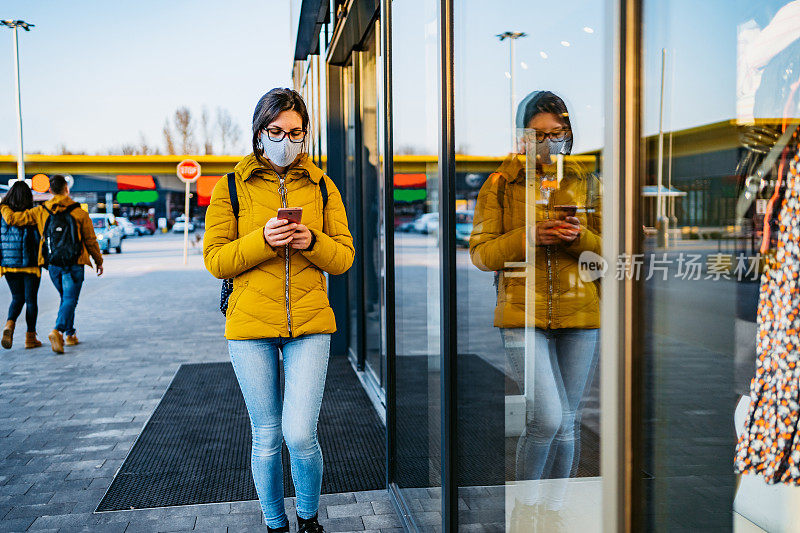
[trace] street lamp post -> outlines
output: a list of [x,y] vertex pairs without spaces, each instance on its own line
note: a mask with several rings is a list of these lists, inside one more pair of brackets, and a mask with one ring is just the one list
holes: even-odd
[[515,122],[515,111],[514,107],[515,99],[514,70],[515,55],[514,44],[516,39],[528,36],[523,32],[515,32],[508,31],[497,35],[500,41],[509,40],[509,69],[510,91],[510,129],[511,151],[515,150],[516,133]]
[[19,61],[18,42],[18,28],[22,28],[26,31],[30,31],[30,28],[35,26],[33,24],[29,24],[21,20],[0,20],[0,24],[13,30],[13,49],[15,65],[15,87],[17,107],[18,127],[18,150],[17,173],[17,179],[24,181],[25,177],[25,168],[23,142],[22,117],[21,104],[21,91]]

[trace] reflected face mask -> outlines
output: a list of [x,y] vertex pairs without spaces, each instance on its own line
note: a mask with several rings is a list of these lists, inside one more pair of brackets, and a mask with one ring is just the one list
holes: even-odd
[[276,142],[269,139],[266,133],[262,133],[260,137],[264,156],[278,167],[285,167],[293,163],[298,156],[302,151],[303,143],[294,143],[289,140],[288,136],[284,137],[281,141]]
[[571,151],[572,139],[570,138],[559,140],[545,139],[541,141],[536,140],[536,152],[543,164],[548,164],[552,163],[551,156],[555,156],[559,154],[568,155]]

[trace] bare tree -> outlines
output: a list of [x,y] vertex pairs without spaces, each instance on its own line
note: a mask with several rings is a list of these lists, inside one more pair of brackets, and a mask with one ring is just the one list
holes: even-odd
[[68,149],[66,145],[62,142],[57,148],[57,150],[58,154],[63,155],[86,155],[86,152],[82,151],[76,151]]
[[411,144],[399,145],[401,146],[396,147],[394,151],[396,155],[414,155],[423,153],[417,147]]
[[143,132],[139,132],[139,139],[136,153],[139,155],[154,155],[159,153],[158,148],[149,145]]
[[172,155],[176,154],[176,150],[173,132],[170,126],[169,119],[165,119],[165,122],[162,131],[164,137],[166,153]]
[[203,136],[203,140],[204,150],[205,155],[209,155],[213,154],[213,142],[212,135],[210,129],[210,116],[207,107],[203,105],[201,116],[201,124]]
[[137,155],[137,146],[133,144],[127,143],[121,146],[119,150],[122,156],[123,155]]
[[217,110],[216,124],[221,142],[221,153],[226,154],[236,149],[240,141],[241,133],[239,126],[235,124],[229,111],[219,106]]
[[177,108],[174,118],[174,123],[178,138],[180,142],[182,154],[192,154],[197,153],[194,137],[194,123],[191,112],[186,106]]

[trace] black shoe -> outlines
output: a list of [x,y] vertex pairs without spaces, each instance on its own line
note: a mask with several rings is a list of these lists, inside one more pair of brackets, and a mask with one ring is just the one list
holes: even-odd
[[324,533],[323,526],[320,525],[317,520],[318,516],[316,513],[314,516],[308,519],[304,519],[297,515],[298,527],[297,533]]
[[286,525],[279,528],[272,528],[268,526],[268,532],[271,533],[289,533],[290,531],[290,527],[288,523]]

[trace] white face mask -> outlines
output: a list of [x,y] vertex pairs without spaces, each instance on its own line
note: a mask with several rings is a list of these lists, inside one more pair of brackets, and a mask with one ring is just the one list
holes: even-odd
[[293,163],[298,156],[302,151],[303,143],[294,143],[289,140],[288,136],[284,137],[281,141],[276,142],[269,139],[266,133],[261,133],[260,137],[264,156],[278,167],[286,167]]

